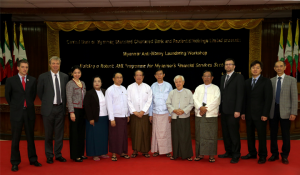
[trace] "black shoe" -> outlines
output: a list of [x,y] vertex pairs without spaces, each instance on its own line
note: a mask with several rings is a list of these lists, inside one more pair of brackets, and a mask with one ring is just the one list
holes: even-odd
[[239,162],[239,158],[232,158],[230,162],[230,163],[234,164]]
[[66,162],[66,159],[62,157],[57,157],[59,158],[54,159],[59,161],[62,162]]
[[232,158],[232,155],[226,152],[225,154],[219,155],[217,156],[220,158]]
[[264,164],[266,161],[266,157],[260,157],[258,161],[258,164]]
[[278,156],[272,155],[268,160],[268,161],[272,161],[279,160],[279,156],[277,155]]
[[35,165],[33,166],[39,167],[43,165],[41,164],[37,161],[33,162],[30,162],[30,165]]
[[257,157],[257,155],[246,154],[248,155],[244,156],[241,156],[241,159],[256,159]]
[[18,171],[18,165],[12,165],[12,169],[10,169],[14,172]]
[[47,158],[47,162],[48,164],[52,164],[53,162],[53,158]]
[[289,164],[289,162],[287,158],[282,158],[282,163],[285,164]]
[[82,156],[81,159],[88,159],[88,157]]
[[84,161],[80,158],[81,159],[72,159],[76,162],[82,162]]

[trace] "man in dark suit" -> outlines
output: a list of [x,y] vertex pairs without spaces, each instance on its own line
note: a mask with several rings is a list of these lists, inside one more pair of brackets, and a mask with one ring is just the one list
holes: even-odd
[[247,135],[248,151],[249,153],[245,156],[240,157],[243,159],[257,158],[257,151],[255,147],[255,128],[257,129],[257,133],[259,142],[259,154],[258,152],[259,158],[258,163],[262,164],[266,162],[267,153],[266,138],[266,132],[267,120],[269,117],[269,112],[271,107],[272,99],[272,85],[270,79],[263,77],[261,74],[263,66],[261,62],[256,60],[257,61],[252,62],[250,66],[252,75],[252,77],[245,81],[245,90],[244,101],[243,105],[242,116],[241,115],[242,120],[246,120]]
[[221,93],[221,103],[220,108],[221,116],[221,120],[223,139],[226,153],[218,156],[220,158],[232,158],[230,162],[233,163],[238,163],[240,155],[240,140],[239,127],[240,113],[242,109],[243,98],[244,92],[244,77],[240,74],[234,72],[235,67],[235,63],[234,59],[229,58],[225,60],[225,66],[226,74],[221,77],[220,89]]
[[[49,64],[51,68],[51,71],[41,74],[38,79],[37,89],[37,93],[39,97],[42,102],[41,107],[41,113],[43,117],[43,121],[45,130],[45,151],[47,159],[47,163],[52,164],[54,155],[55,153],[55,159],[61,162],[66,162],[66,159],[62,157],[61,151],[63,146],[64,127],[64,123],[66,104],[66,85],[68,81],[68,75],[59,71],[61,60],[58,56],[54,56],[49,60]],[[53,130],[55,134],[55,139],[54,154],[53,153]]]
[[293,77],[284,74],[284,70],[286,69],[286,63],[282,61],[278,61],[275,63],[274,70],[277,72],[277,76],[272,78],[271,79],[273,90],[273,99],[270,112],[270,122],[269,120],[271,135],[271,150],[272,156],[267,161],[274,161],[279,159],[279,154],[277,141],[278,127],[278,123],[280,123],[281,130],[282,134],[282,142],[283,142],[281,155],[282,159],[282,163],[287,164],[289,163],[288,158],[290,150],[290,121],[294,121],[296,119],[298,107],[298,99],[297,84],[297,80]]
[[10,116],[12,136],[11,157],[12,171],[18,171],[18,166],[21,161],[19,148],[19,144],[23,125],[23,123],[25,127],[25,131],[28,145],[28,157],[31,165],[38,166],[36,167],[42,166],[37,160],[37,158],[34,140],[34,134],[35,114],[34,101],[36,97],[36,78],[27,75],[29,65],[27,60],[22,60],[17,63],[18,75],[11,77],[6,80],[5,89],[5,97],[7,101],[10,106]]

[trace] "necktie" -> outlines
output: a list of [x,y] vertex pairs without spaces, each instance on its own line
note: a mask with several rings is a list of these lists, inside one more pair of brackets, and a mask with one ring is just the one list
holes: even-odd
[[56,92],[56,96],[57,98],[56,99],[57,105],[61,104],[61,97],[59,84],[57,76],[57,74],[55,74],[55,82]]
[[[25,88],[26,84],[25,81],[25,77],[22,77],[22,85],[25,92]],[[26,100],[24,100],[24,107],[27,107]]]
[[252,90],[254,88],[256,81],[256,79],[253,79],[252,86]]
[[229,75],[227,75],[225,80],[224,87],[224,89],[229,78]]
[[276,96],[275,101],[278,105],[280,101],[281,84],[281,78],[283,77],[278,77],[277,85],[276,92]]

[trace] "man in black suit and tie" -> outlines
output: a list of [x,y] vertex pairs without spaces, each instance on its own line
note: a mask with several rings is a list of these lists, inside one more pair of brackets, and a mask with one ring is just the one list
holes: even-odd
[[[66,85],[69,79],[67,74],[59,72],[61,61],[60,57],[54,56],[49,60],[49,64],[51,68],[51,71],[41,74],[38,79],[37,89],[37,93],[39,97],[42,102],[41,107],[41,113],[43,117],[43,121],[45,130],[45,152],[47,159],[47,163],[52,164],[54,155],[55,153],[55,159],[61,162],[66,162],[66,159],[62,157],[61,151],[63,146],[64,126],[65,113],[66,105]],[[55,139],[54,154],[53,153],[53,130],[55,134]]]
[[5,97],[7,101],[10,106],[10,116],[12,136],[11,157],[12,171],[18,171],[18,165],[20,164],[21,160],[19,148],[19,144],[23,125],[23,123],[25,127],[25,131],[28,145],[28,157],[31,165],[38,166],[36,167],[42,166],[37,160],[37,158],[34,140],[34,134],[35,114],[34,101],[36,97],[36,78],[27,75],[29,65],[27,60],[22,60],[17,63],[18,75],[11,77],[6,80],[5,89]]
[[272,85],[270,79],[263,77],[261,74],[263,66],[261,62],[256,60],[257,61],[252,62],[250,66],[252,75],[252,77],[245,81],[245,91],[243,107],[242,114],[241,116],[242,120],[246,120],[247,135],[248,151],[249,153],[245,156],[240,157],[243,159],[252,159],[250,158],[257,159],[257,151],[255,147],[255,128],[257,129],[257,133],[259,142],[259,154],[258,152],[259,158],[258,163],[262,164],[266,162],[267,153],[266,138],[266,132],[267,120],[269,116],[272,100]]
[[240,74],[234,72],[235,67],[235,63],[234,59],[229,58],[225,60],[225,66],[226,74],[221,77],[220,89],[221,93],[221,103],[220,108],[221,116],[221,120],[223,139],[226,153],[218,156],[220,158],[232,158],[230,162],[233,163],[238,163],[240,156],[240,140],[239,127],[240,113],[242,109],[243,98],[244,92],[244,77]]

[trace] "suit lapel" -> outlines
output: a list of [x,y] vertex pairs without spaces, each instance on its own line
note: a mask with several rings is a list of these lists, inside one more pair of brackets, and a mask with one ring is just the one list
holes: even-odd
[[61,93],[62,97],[64,94],[62,94],[64,91],[62,89],[63,86],[61,85],[64,85],[64,79],[62,77],[62,73],[61,75],[59,71],[60,86]]
[[273,90],[273,96],[275,100],[276,92],[275,90],[276,86],[276,77],[272,79],[271,79]]
[[281,92],[280,92],[281,94],[283,90],[288,83],[289,81],[289,76],[288,78],[286,74],[285,76],[282,83]]
[[54,86],[52,76],[50,71],[49,70],[48,76],[49,82],[50,80],[51,87],[52,89],[54,94],[55,94],[54,90]]
[[236,75],[236,73],[234,72],[226,83],[225,88],[227,87],[229,83],[233,80]]
[[29,87],[31,83],[30,79],[31,81],[31,79],[27,74],[26,80],[25,89],[26,91]]
[[95,102],[99,102],[98,94],[97,94],[96,90],[92,91],[93,92],[93,96],[92,94],[93,98],[97,101]]
[[[253,90],[257,87],[262,83],[262,75],[261,75],[255,84],[253,89],[251,90]],[[252,82],[249,84],[251,85]],[[252,79],[250,80],[252,81]],[[252,88],[253,87],[251,87],[251,88]]]
[[[16,77],[16,80],[19,87],[24,91],[24,89],[20,78],[18,74],[14,77]],[[25,87],[26,89],[26,86]]]

